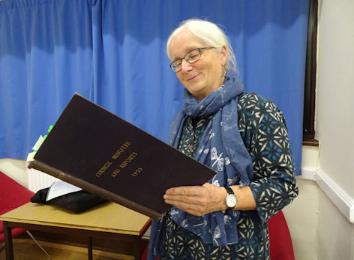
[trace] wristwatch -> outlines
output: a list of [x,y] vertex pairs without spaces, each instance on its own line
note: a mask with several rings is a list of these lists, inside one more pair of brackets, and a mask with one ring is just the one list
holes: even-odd
[[234,192],[231,187],[228,186],[226,187],[225,188],[228,194],[227,195],[225,199],[226,204],[229,210],[230,209],[234,209],[236,207],[237,203],[237,199]]

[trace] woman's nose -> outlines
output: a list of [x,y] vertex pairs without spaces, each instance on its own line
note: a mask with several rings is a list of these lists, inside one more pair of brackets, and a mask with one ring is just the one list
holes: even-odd
[[183,59],[181,65],[181,70],[184,71],[190,71],[192,68],[191,64],[186,61]]

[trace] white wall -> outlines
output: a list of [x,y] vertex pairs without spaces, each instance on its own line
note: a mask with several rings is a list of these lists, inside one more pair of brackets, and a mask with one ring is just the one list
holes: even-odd
[[353,237],[354,231],[353,224],[349,222],[347,218],[342,215],[336,208],[333,204],[323,192],[320,192],[318,197],[319,201],[319,211],[317,235],[318,239],[317,254],[319,260],[354,260],[353,250],[354,246],[354,241]]
[[319,188],[313,180],[307,180],[300,178],[297,179],[297,184],[299,188],[299,195],[284,211],[288,224],[292,239],[295,256],[297,260],[317,260],[318,242],[317,232],[318,222],[318,216],[319,212],[318,207],[318,200]]
[[292,236],[296,258],[303,260],[330,260],[334,259],[345,260],[354,260],[354,140],[354,0],[319,0],[319,21],[317,79],[316,116],[316,136],[320,144],[319,148],[305,147],[303,155],[304,155],[302,168],[304,177],[297,178],[300,194],[292,204],[285,209],[285,213]]
[[354,110],[354,0],[320,0],[319,21],[318,50],[318,61],[317,126],[317,133],[320,144],[320,167],[354,198],[354,191]]
[[354,0],[319,0],[318,64],[317,85],[317,138],[320,143],[319,156],[320,172],[326,174],[339,188],[346,199],[347,203],[340,203],[335,199],[331,199],[323,192],[328,192],[328,188],[319,193],[318,243],[318,259],[354,259],[354,224],[350,222],[349,216],[345,216],[345,204],[351,208],[351,215],[353,219],[354,197],[354,93]]

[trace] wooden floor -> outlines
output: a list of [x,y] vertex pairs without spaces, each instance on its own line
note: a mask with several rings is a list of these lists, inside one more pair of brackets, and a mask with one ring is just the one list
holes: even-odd
[[[13,239],[14,249],[14,256],[15,260],[47,260],[51,259],[56,260],[87,260],[87,249],[83,247],[74,246],[62,244],[57,244],[43,241],[39,241],[40,245],[47,251],[50,256],[50,258],[30,239],[18,238]],[[109,252],[106,252],[94,249],[93,252],[93,260],[132,260],[135,258],[132,256],[126,255]],[[0,252],[0,260],[5,260],[5,250],[3,247]]]

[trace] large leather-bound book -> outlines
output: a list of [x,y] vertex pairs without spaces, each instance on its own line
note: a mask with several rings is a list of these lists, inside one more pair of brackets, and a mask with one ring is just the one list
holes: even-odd
[[29,162],[29,167],[34,168],[107,199],[154,218],[159,218],[171,207],[164,202],[163,195],[168,188],[172,187],[190,185],[202,185],[214,176],[214,172],[210,169],[185,155],[149,134],[122,119],[79,95],[75,94],[36,153],[33,161]]

